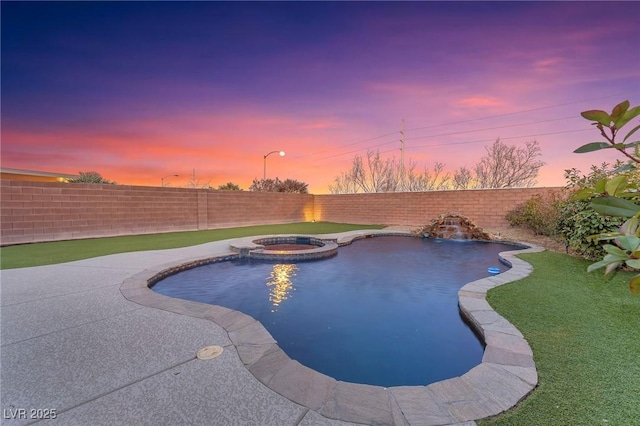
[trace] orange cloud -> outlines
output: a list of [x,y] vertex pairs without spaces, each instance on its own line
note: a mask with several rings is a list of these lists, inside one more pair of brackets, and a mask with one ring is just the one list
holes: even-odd
[[273,150],[285,150],[288,154],[283,158],[273,156],[268,159],[267,177],[293,178],[307,182],[318,192],[323,192],[328,182],[327,169],[314,170],[295,158],[314,149],[328,146],[325,131],[338,129],[343,126],[337,119],[320,117],[304,118],[244,111],[235,114],[210,114],[201,112],[163,117],[156,119],[105,123],[88,127],[71,127],[60,129],[16,128],[3,129],[3,141],[12,141],[3,151],[3,165],[10,167],[71,173],[93,170],[122,184],[159,185],[161,177],[176,174],[180,177],[170,176],[166,181],[173,186],[184,186],[188,184],[195,168],[197,181],[215,186],[231,181],[247,189],[253,179],[263,177],[264,154]]

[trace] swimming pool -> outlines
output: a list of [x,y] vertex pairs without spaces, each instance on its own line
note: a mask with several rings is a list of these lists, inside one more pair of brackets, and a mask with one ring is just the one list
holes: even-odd
[[352,245],[341,247],[337,256],[330,259],[296,263],[284,262],[277,263],[244,259],[216,263],[181,272],[157,282],[152,289],[164,295],[223,306],[244,312],[260,321],[290,357],[309,367],[342,381],[386,386],[424,385],[463,374],[482,362],[483,346],[460,316],[458,308],[458,290],[467,283],[487,276],[487,268],[498,264],[498,253],[505,251],[505,244],[482,242],[463,242],[403,237],[379,237],[355,241]]

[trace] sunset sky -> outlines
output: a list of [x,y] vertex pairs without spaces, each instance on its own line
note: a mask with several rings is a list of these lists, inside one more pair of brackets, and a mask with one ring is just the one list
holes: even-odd
[[450,173],[462,166],[473,167],[496,137],[513,146],[537,139],[546,165],[541,170],[537,186],[564,186],[563,170],[574,166],[586,172],[590,165],[620,158],[610,151],[587,154],[572,154],[579,145],[600,140],[596,131],[579,113],[588,109],[607,109],[628,98],[632,106],[640,105],[640,2],[331,2],[251,3],[241,2],[1,2],[1,167],[75,174],[90,170],[123,184],[160,186],[162,176],[173,186],[186,186],[195,168],[197,180],[216,186],[231,181],[245,189],[263,174],[263,154],[284,149],[286,157],[271,155],[267,161],[267,176],[296,179],[308,183],[311,193],[325,193],[336,175],[349,168],[353,157],[377,149],[385,157],[400,157],[401,125],[405,119],[405,158],[416,161],[419,169],[443,162]]

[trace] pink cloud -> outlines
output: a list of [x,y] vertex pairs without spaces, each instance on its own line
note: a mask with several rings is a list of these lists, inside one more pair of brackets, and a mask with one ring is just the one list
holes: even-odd
[[365,85],[365,90],[376,93],[379,93],[396,97],[401,97],[430,96],[440,92],[444,92],[443,88],[439,87],[436,87],[417,82],[407,83],[408,82],[399,83],[395,81],[373,81]]
[[456,106],[460,106],[472,108],[500,107],[504,106],[506,104],[504,102],[494,97],[486,96],[472,96],[455,101],[454,104]]
[[538,59],[534,61],[533,66],[533,72],[540,73],[556,73],[560,71],[563,66],[565,62],[563,58],[555,57],[550,57],[548,58]]

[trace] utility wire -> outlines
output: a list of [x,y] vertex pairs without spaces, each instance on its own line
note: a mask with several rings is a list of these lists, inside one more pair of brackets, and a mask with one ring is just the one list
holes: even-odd
[[[386,134],[365,139],[346,144],[342,145],[343,147],[347,147],[355,145],[362,143],[371,141],[398,134],[398,131]],[[325,152],[335,150],[332,148],[328,148],[326,149],[307,154],[294,157],[296,159],[304,158]]]
[[[558,121],[576,118],[574,116],[570,116],[556,119],[540,120],[510,125],[492,127],[454,132],[407,138],[405,140],[432,138],[444,136],[449,136],[468,133],[472,133],[485,131],[523,126],[533,124]],[[316,161],[324,160],[362,151],[364,148],[358,148],[358,149],[346,151],[319,158]],[[399,138],[394,140],[390,141],[368,146],[366,150],[398,142]],[[495,140],[493,139],[476,141],[472,143],[485,142]],[[414,146],[406,146],[404,150],[414,148]],[[395,151],[395,149],[381,152],[383,153]],[[450,143],[442,145],[453,145],[459,143]],[[511,138],[500,138],[503,139],[513,139]],[[552,135],[557,133],[548,133]],[[521,136],[525,138],[530,136]]]
[[[344,155],[345,155],[361,151],[366,148],[360,148],[355,150],[347,151],[327,156],[319,158],[315,161],[319,161]],[[373,145],[366,147],[367,151],[373,148],[398,142],[399,139],[394,139],[394,140]]]
[[[559,104],[550,105],[502,114],[452,122],[438,124],[427,126],[405,129],[406,132],[439,127],[503,117],[571,105],[596,100],[618,97],[621,95],[609,95],[607,96],[597,97]],[[399,141],[400,130],[393,132],[340,145],[344,148],[379,139],[391,136],[398,135],[397,139],[352,150],[345,151],[318,158],[314,161],[320,161],[366,150],[394,143]],[[576,116],[571,116],[555,119],[541,120],[502,126],[498,126],[462,131],[423,136],[417,136],[405,138],[405,140],[421,139],[477,132],[515,127],[533,124],[565,120],[578,117]],[[296,159],[300,159],[312,157],[326,152],[335,151],[335,148],[329,148],[294,157]],[[434,145],[427,145],[423,147],[453,145],[463,143],[477,143],[491,141],[495,139],[466,142],[446,143]],[[579,131],[590,130],[591,129],[584,129],[541,134],[539,136],[567,133]],[[532,136],[522,136],[520,137],[500,138],[503,140],[515,139]],[[414,148],[420,148],[424,146],[414,147],[408,146],[407,149]],[[395,149],[382,152],[384,153],[395,151]]]
[[[495,137],[490,139],[482,139],[478,140],[444,143],[439,143],[426,145],[412,146],[405,147],[405,149],[417,149],[439,147],[445,146],[469,144],[484,143],[489,143],[493,142],[497,139]],[[526,135],[506,137],[500,137],[499,140],[508,140],[546,136],[561,134],[591,131],[593,130],[590,128],[586,129],[577,129],[562,131],[545,133],[541,133]],[[390,153],[398,150],[401,148],[396,148],[384,151],[381,151],[380,154]],[[344,154],[338,154],[335,156],[342,155]],[[358,150],[350,152],[358,152]]]
[[485,128],[454,132],[437,134],[433,135],[421,136],[406,138],[407,140],[414,139],[421,139],[428,138],[461,134],[468,133],[480,132],[482,131],[493,130],[509,128],[523,126],[532,124],[536,124],[550,122],[561,121],[569,119],[576,119],[575,115],[561,118],[545,120],[540,120],[501,126],[489,127]]
[[[499,140],[507,140],[527,138],[533,137],[554,135],[587,131],[593,131],[589,128],[587,129],[578,129],[555,132],[534,134],[518,136],[506,137],[500,137]],[[486,139],[470,141],[466,141],[446,143],[441,143],[426,145],[414,146],[406,147],[415,149],[428,148],[444,146],[458,145],[465,144],[470,144],[486,142],[492,142],[496,140],[495,138],[491,139]],[[380,153],[392,152],[396,150],[389,150]]]
[[609,98],[622,96],[620,95],[608,95],[608,96],[592,98],[560,104],[546,106],[523,110],[507,113],[491,116],[482,117],[473,119],[459,121],[414,128],[406,129],[406,131],[412,131],[431,128],[444,126],[456,124],[461,124],[470,122],[490,119],[503,117],[520,114],[565,106],[577,104],[594,100],[606,99]]

